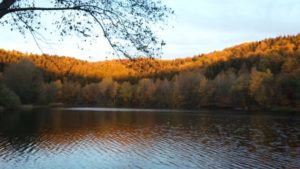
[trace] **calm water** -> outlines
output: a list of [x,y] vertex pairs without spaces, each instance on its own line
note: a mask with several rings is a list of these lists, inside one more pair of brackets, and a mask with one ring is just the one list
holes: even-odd
[[147,168],[151,169],[164,168],[260,168],[264,169],[271,168],[300,168],[300,115],[286,113],[274,115],[258,113],[253,113],[210,111],[195,112],[138,110],[118,109],[76,109],[62,110],[39,110],[21,113],[15,112],[0,113],[0,169],[58,169],[129,168]]

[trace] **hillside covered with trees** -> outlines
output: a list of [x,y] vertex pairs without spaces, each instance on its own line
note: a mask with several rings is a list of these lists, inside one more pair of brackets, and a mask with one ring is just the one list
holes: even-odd
[[219,51],[183,59],[165,60],[141,58],[134,60],[116,60],[100,62],[88,62],[66,57],[26,54],[14,51],[0,50],[0,66],[1,78],[0,87],[0,104],[6,107],[12,107],[17,104],[46,104],[58,102],[73,105],[79,105],[131,107],[183,108],[194,109],[205,107],[222,107],[248,109],[253,108],[287,107],[294,108],[300,107],[300,34],[296,35],[281,37],[250,43],[246,43]]

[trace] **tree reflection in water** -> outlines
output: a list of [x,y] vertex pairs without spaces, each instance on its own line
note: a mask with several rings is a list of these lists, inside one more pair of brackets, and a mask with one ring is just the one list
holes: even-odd
[[251,113],[220,111],[187,112],[181,111],[98,111],[78,110],[41,109],[27,112],[6,112],[0,114],[0,166],[7,168],[100,168],[201,168],[278,168],[282,167],[291,168],[300,168],[300,129],[300,116],[295,114],[274,115],[266,113]]

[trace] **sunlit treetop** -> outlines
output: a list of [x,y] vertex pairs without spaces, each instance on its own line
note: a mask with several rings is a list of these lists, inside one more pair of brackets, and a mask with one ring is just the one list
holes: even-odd
[[3,0],[0,4],[0,24],[11,26],[11,30],[17,30],[24,35],[32,35],[37,43],[41,40],[45,39],[46,34],[51,37],[58,34],[62,40],[67,36],[78,36],[84,40],[93,43],[98,37],[105,37],[116,55],[130,58],[134,58],[140,56],[157,57],[161,55],[161,49],[165,44],[163,40],[158,37],[156,31],[163,28],[173,11],[162,3],[160,0],[42,0]]

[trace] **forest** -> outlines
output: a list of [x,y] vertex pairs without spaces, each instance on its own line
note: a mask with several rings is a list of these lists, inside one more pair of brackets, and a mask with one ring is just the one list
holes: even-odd
[[244,109],[267,109],[277,107],[283,107],[299,109],[300,105],[300,34],[293,36],[285,36],[267,39],[258,42],[246,43],[207,54],[203,54],[183,59],[167,60],[145,58],[141,57],[133,60],[123,59],[98,62],[88,62],[62,56],[38,55],[0,49],[0,106],[8,108],[14,108],[21,104],[50,105],[56,103],[62,103],[66,105],[73,105],[119,107],[164,108],[197,109],[205,107],[210,107]]

